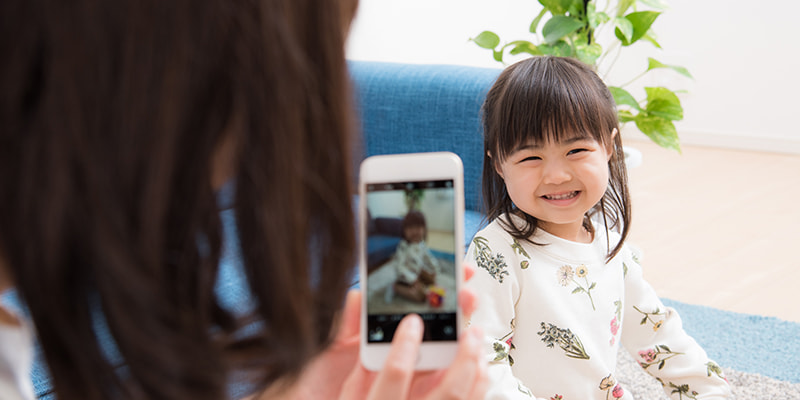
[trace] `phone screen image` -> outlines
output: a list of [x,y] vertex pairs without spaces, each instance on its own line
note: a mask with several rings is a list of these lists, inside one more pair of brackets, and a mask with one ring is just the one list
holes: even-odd
[[365,288],[367,320],[367,343],[386,343],[391,342],[399,322],[409,313],[418,313],[425,323],[424,341],[452,341],[457,339],[457,330],[456,213],[454,182],[450,179],[439,180],[374,183],[366,184],[366,217],[364,222],[366,235],[365,258],[368,275]]

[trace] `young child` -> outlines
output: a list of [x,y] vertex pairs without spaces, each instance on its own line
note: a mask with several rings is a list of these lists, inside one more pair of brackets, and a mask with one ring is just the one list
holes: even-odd
[[727,399],[731,392],[719,366],[709,359],[703,349],[684,332],[677,312],[665,306],[644,279],[637,257],[625,243],[630,219],[629,193],[614,101],[601,79],[588,66],[569,58],[533,57],[505,68],[491,89],[483,106],[485,138],[483,189],[490,224],[476,234],[468,250],[467,261],[476,265],[477,273],[469,284],[479,296],[478,310],[472,315],[471,324],[480,326],[490,339],[490,392],[487,399],[554,399],[573,400],[633,398],[615,379],[618,349],[622,344],[674,399]]
[[425,302],[427,295],[428,287],[435,283],[437,273],[439,269],[439,262],[432,254],[425,241],[427,231],[425,217],[421,212],[412,210],[407,213],[402,222],[402,228],[403,238],[398,245],[392,260],[397,272],[397,278],[393,286],[394,293],[402,297],[417,302]]

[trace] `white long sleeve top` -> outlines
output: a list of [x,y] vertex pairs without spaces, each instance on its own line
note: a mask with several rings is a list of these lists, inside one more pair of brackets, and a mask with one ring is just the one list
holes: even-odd
[[7,400],[31,400],[35,398],[30,375],[33,359],[33,343],[32,332],[28,322],[18,317],[19,324],[11,325],[0,323],[0,399]]
[[[663,385],[665,393],[675,399],[728,399],[732,395],[720,367],[708,358],[704,350],[683,330],[681,320],[675,310],[664,306],[650,285],[644,281],[637,256],[626,246],[611,260],[606,263],[606,256],[620,236],[612,232],[610,246],[604,229],[597,229],[593,243],[585,244],[565,240],[538,229],[531,241],[518,241],[502,228],[502,216],[476,234],[469,247],[466,260],[476,266],[476,273],[468,283],[479,297],[478,308],[471,317],[470,324],[480,326],[486,335],[491,385],[487,399],[604,400],[633,398],[614,378],[619,346],[623,345],[647,372]],[[513,216],[521,227],[522,219]]]
[[397,270],[397,276],[399,281],[410,284],[416,281],[420,273],[424,270],[435,275],[439,270],[439,265],[438,261],[432,254],[425,241],[411,243],[405,240],[401,240],[398,245],[392,260]]

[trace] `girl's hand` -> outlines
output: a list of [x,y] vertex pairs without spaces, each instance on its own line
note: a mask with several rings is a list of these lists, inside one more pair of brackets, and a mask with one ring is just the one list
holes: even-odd
[[[331,347],[318,357],[303,374],[288,397],[298,399],[401,399],[414,398],[436,399],[443,398],[466,399],[482,399],[488,385],[486,374],[486,363],[483,358],[480,346],[482,339],[481,334],[472,328],[463,333],[456,358],[447,370],[414,372],[415,359],[422,336],[422,322],[418,315],[410,315],[402,321],[395,335],[386,367],[380,372],[367,371],[359,362],[360,291],[353,290],[348,294],[337,337]],[[469,318],[476,306],[475,297],[471,292],[463,290],[459,294],[459,299],[465,318]],[[475,271],[467,267],[464,276],[469,280]]]

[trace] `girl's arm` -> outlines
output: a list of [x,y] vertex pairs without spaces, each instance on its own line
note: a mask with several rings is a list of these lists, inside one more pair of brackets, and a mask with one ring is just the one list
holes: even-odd
[[623,254],[626,273],[626,287],[622,337],[622,343],[645,370],[652,375],[663,385],[665,393],[673,398],[710,399],[731,399],[731,391],[720,367],[708,357],[705,351],[684,331],[680,317],[675,310],[664,306],[650,285],[643,279],[641,267],[631,255],[629,250],[625,249]]
[[514,321],[516,314],[515,305],[519,297],[520,289],[514,265],[519,265],[515,253],[500,235],[493,235],[489,232],[484,231],[478,233],[469,246],[465,261],[476,269],[474,277],[468,282],[468,286],[478,297],[478,306],[470,320],[470,325],[479,327],[484,333],[484,354],[489,363],[488,372],[490,384],[486,399],[521,399],[530,400],[534,398],[530,390],[515,377],[512,370],[513,356],[510,351],[513,345]]
[[405,240],[401,240],[398,245],[396,250],[390,262],[394,263],[397,271],[397,280],[407,283],[413,283],[417,278],[419,271],[414,268],[413,258],[408,255],[409,248],[408,244]]

